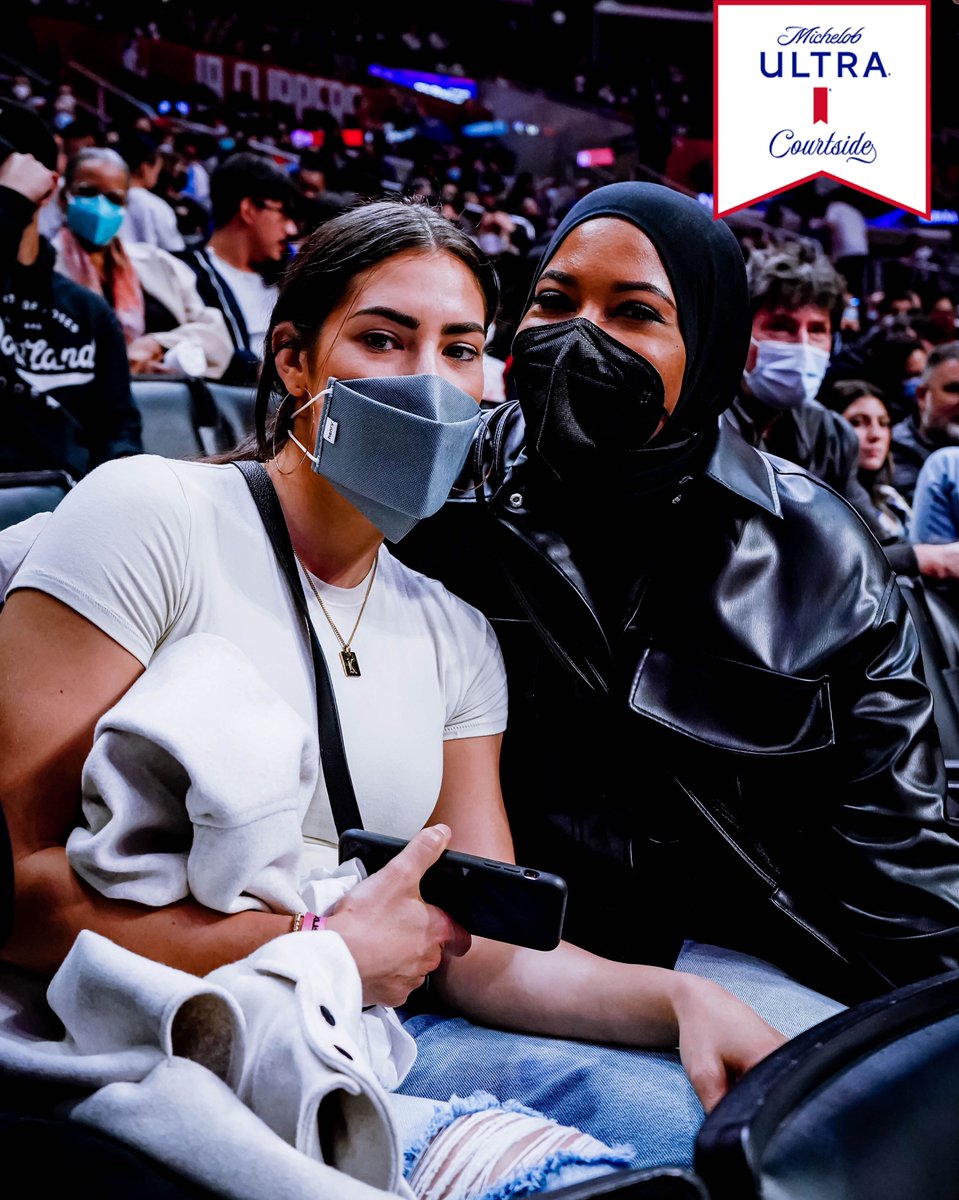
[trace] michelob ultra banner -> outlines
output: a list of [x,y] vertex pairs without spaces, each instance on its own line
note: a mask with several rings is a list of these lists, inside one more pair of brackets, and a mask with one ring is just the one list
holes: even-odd
[[750,0],[714,0],[714,215],[718,218],[822,175],[926,218],[930,215],[929,0],[825,0],[773,3]]

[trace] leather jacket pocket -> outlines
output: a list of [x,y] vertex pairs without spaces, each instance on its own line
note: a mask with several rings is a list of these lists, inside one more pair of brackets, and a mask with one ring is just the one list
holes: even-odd
[[825,750],[835,742],[828,676],[809,680],[702,653],[680,653],[653,645],[644,651],[635,670],[629,701],[632,710],[706,746],[747,755],[789,755]]

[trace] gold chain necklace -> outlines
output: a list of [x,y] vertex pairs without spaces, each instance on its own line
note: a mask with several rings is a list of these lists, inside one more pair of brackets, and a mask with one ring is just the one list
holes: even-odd
[[359,677],[361,673],[357,657],[350,647],[355,636],[369,597],[375,577],[378,563],[378,553],[375,558],[370,578],[360,609],[349,638],[345,640],[332,619],[309,572],[298,553],[294,550],[297,558],[323,614],[329,624],[341,647],[340,657],[346,677]]

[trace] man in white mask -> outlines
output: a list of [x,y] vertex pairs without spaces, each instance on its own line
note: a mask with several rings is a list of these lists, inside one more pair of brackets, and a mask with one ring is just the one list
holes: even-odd
[[828,483],[856,507],[878,538],[882,535],[866,493],[858,479],[859,442],[855,432],[842,416],[819,403],[816,398],[830,362],[834,332],[843,300],[845,282],[817,243],[798,239],[775,247],[752,250],[746,263],[752,313],[751,342],[739,396],[721,418],[735,426],[752,445],[797,463]]

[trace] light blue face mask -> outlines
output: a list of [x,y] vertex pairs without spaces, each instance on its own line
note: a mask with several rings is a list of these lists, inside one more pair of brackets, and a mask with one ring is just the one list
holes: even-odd
[[329,480],[340,494],[369,519],[392,543],[401,540],[420,520],[440,510],[464,464],[480,421],[478,404],[471,396],[441,377],[429,374],[341,380],[331,377],[328,386],[293,413],[293,418],[316,402],[323,401],[313,454],[290,433],[290,439],[312,460],[312,469]]
[[105,246],[117,235],[124,219],[124,209],[100,194],[95,196],[70,196],[67,203],[66,220],[68,226],[78,237],[95,246]]

